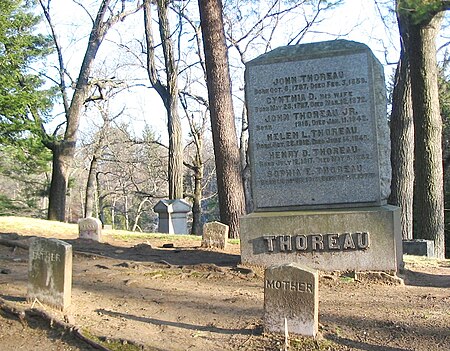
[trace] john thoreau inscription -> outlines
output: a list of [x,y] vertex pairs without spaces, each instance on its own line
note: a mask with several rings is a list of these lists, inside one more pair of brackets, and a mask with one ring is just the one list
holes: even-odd
[[333,206],[378,205],[384,204],[389,192],[389,147],[386,114],[386,103],[383,71],[381,65],[365,45],[346,41],[334,41],[291,47],[281,47],[246,64],[246,95],[249,118],[250,146],[253,197],[257,210],[304,207],[317,208],[321,206],[329,208]]

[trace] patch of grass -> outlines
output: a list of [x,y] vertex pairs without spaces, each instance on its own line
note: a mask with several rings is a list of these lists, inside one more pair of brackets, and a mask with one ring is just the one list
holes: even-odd
[[16,233],[25,236],[44,236],[49,237],[57,235],[60,236],[74,237],[78,236],[78,224],[72,224],[33,218],[9,216],[0,216],[0,232],[7,233]]
[[403,255],[403,259],[405,264],[408,264],[413,266],[432,267],[450,267],[450,259],[446,259],[428,258],[424,256]]
[[126,240],[143,239],[157,239],[171,241],[188,240],[192,240],[199,241],[202,239],[200,236],[194,235],[167,234],[155,233],[139,233],[123,231],[118,231],[114,230],[112,235],[114,238],[126,241]]
[[355,281],[353,277],[347,276],[340,276],[339,279],[341,282],[348,283],[353,283]]
[[85,329],[83,329],[82,333],[84,337],[88,338],[98,344],[99,344],[112,351],[142,351],[142,346],[136,345],[125,340],[118,340],[102,338],[95,335]]
[[290,340],[290,350],[312,350],[317,351],[334,350],[338,350],[337,346],[334,342],[327,340],[315,340],[312,338],[308,338],[296,338]]
[[155,278],[167,278],[168,276],[172,276],[180,274],[180,271],[178,270],[157,270],[153,271],[144,273],[145,278],[146,277]]

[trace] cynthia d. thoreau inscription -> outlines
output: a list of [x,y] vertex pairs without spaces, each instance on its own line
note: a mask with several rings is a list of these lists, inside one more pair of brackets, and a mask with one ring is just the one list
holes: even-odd
[[389,192],[389,149],[384,81],[382,67],[365,45],[343,41],[320,43],[323,49],[329,46],[331,55],[322,50],[319,58],[312,53],[319,44],[309,44],[292,47],[279,48],[246,64],[246,94],[249,119],[250,147],[253,198],[256,210],[275,210],[281,207],[290,208],[312,208],[336,206],[341,207],[351,207],[357,205],[383,205]]

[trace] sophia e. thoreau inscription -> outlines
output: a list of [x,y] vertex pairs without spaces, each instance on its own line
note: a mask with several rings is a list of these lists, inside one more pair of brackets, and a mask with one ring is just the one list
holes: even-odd
[[[250,152],[253,197],[256,210],[268,210],[283,207],[287,208],[306,207],[314,208],[335,206],[382,205],[389,192],[389,143],[385,138],[389,136],[386,120],[386,106],[383,70],[380,64],[365,45],[346,41],[334,41],[323,43],[279,48],[246,64],[246,98],[249,118]],[[320,54],[313,53],[316,47]]]

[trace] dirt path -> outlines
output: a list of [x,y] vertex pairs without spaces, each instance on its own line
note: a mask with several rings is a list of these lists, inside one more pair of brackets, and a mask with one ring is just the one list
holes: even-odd
[[[47,307],[35,306],[58,320],[65,321],[92,335],[100,336],[104,340],[119,340],[120,349],[125,349],[124,343],[139,345],[137,349],[156,350],[283,350],[282,337],[264,334],[262,328],[263,304],[263,287],[262,270],[239,266],[239,245],[232,245],[225,253],[198,248],[200,242],[192,240],[169,242],[163,240],[137,241],[123,241],[108,237],[106,243],[96,243],[68,237],[63,239],[74,246],[72,305],[64,314]],[[376,275],[365,280],[327,275],[320,279],[320,328],[323,339],[317,342],[302,338],[291,337],[291,350],[389,350],[393,351],[416,350],[450,350],[450,261],[407,260],[404,285],[391,285],[390,281]],[[18,340],[35,350],[70,350],[89,349],[79,340],[61,338],[61,330],[43,328],[42,324],[22,323],[16,318],[2,312],[0,316],[0,344],[2,350],[17,350]],[[27,278],[27,249],[0,245],[0,301],[19,310],[29,310],[32,306],[25,301]],[[10,240],[26,243],[26,237],[8,236]],[[69,338],[71,334],[67,331],[63,334]]]

